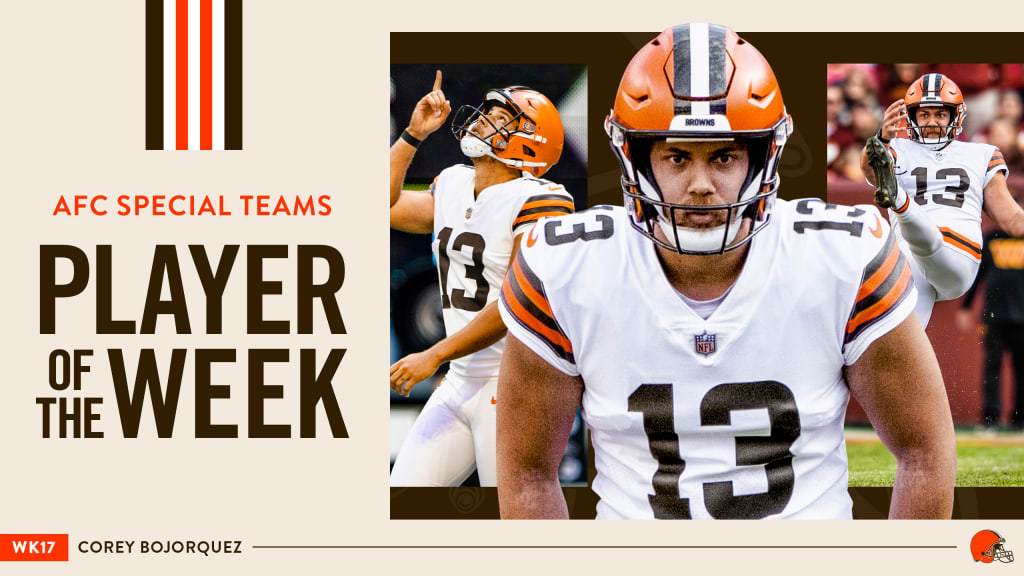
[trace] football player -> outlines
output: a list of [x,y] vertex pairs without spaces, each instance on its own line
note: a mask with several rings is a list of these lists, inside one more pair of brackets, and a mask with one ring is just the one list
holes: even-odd
[[910,265],[919,295],[916,312],[920,321],[927,327],[934,302],[958,298],[970,288],[976,276],[982,253],[982,210],[1010,236],[1024,236],[1024,212],[1009,193],[1006,178],[1008,171],[1000,150],[993,145],[958,141],[967,112],[961,91],[951,79],[941,74],[931,73],[918,78],[908,89],[904,98],[895,101],[886,109],[878,136],[869,139],[861,155],[861,164],[867,180],[876,187],[875,200],[881,206],[889,209],[889,218],[901,249],[910,256]]
[[411,233],[434,233],[433,252],[439,269],[443,314],[447,337],[426,351],[404,357],[391,367],[390,380],[393,390],[407,396],[414,385],[435,373],[441,363],[451,361],[451,367],[441,385],[432,394],[402,446],[390,476],[392,486],[458,486],[477,468],[481,486],[495,486],[495,420],[496,386],[505,330],[497,308],[497,293],[523,234],[542,216],[573,213],[573,200],[563,187],[540,177],[558,161],[563,145],[563,129],[557,109],[541,92],[519,86],[490,90],[479,107],[463,106],[455,114],[451,129],[473,166],[457,165],[441,171],[428,191],[402,190],[405,173],[420,143],[444,124],[452,108],[441,89],[442,75],[438,70],[432,91],[417,102],[409,126],[390,150],[391,227]]
[[509,330],[498,385],[498,492],[502,517],[565,517],[568,511],[557,481],[557,465],[580,402],[595,452],[598,518],[850,518],[852,512],[843,424],[851,392],[865,408],[879,435],[898,462],[890,516],[944,518],[951,516],[955,462],[952,420],[937,362],[913,310],[916,295],[905,259],[876,208],[836,206],[817,199],[777,201],[779,155],[793,128],[774,74],[760,53],[728,27],[689,23],[666,30],[637,53],[624,73],[606,129],[621,167],[626,208],[599,207],[574,215],[542,220],[529,234],[502,287],[501,311]]

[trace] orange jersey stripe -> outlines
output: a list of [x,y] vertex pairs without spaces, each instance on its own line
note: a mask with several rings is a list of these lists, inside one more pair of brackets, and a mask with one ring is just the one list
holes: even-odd
[[899,259],[899,249],[894,242],[892,249],[886,259],[876,272],[869,277],[861,286],[857,293],[856,300],[858,302],[871,295],[889,276]]
[[553,318],[553,314],[549,302],[543,295],[536,291],[526,278],[520,266],[519,258],[516,258],[513,263],[512,270],[517,285],[531,303],[548,316]]
[[847,324],[847,334],[850,334],[863,324],[878,317],[883,314],[889,311],[891,307],[907,289],[911,278],[911,274],[909,266],[905,265],[896,283],[886,296],[870,307],[853,317]]
[[572,354],[572,346],[568,339],[557,332],[550,329],[530,314],[522,305],[518,300],[512,289],[507,279],[502,288],[505,303],[516,318],[527,326],[533,331],[547,338],[549,342],[561,348],[568,353]]

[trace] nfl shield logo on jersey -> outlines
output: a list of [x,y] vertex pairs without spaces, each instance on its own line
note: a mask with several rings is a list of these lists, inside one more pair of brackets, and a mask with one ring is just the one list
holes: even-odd
[[716,334],[709,334],[705,331],[699,335],[695,335],[695,348],[697,353],[707,356],[715,352],[716,350]]
[[936,152],[935,156],[935,160],[940,162],[943,161],[944,157],[944,154],[941,152]]
[[465,214],[465,218],[467,221],[471,217],[473,209],[472,207],[468,207]]

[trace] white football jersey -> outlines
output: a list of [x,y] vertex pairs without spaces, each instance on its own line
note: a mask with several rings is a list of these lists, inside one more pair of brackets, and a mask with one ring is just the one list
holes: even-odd
[[842,368],[855,362],[872,342],[902,322],[912,312],[916,295],[905,259],[876,208],[837,206],[809,199],[791,203],[778,200],[771,216],[774,221],[753,239],[742,273],[717,309],[705,320],[687,306],[665,277],[652,242],[634,231],[623,208],[598,207],[579,214],[540,221],[523,242],[503,287],[501,312],[510,332],[553,367],[584,380],[583,415],[592,435],[597,472],[592,486],[599,496],[598,518],[851,518],[843,424],[849,395]]
[[[487,304],[496,300],[506,272],[515,236],[534,224],[541,217],[573,213],[573,199],[562,186],[543,179],[524,177],[489,187],[474,198],[475,171],[471,166],[456,165],[442,171],[431,186],[431,192],[434,196],[434,237],[432,248],[439,272],[444,322],[447,335],[453,334],[468,324]],[[452,362],[450,370],[453,375],[474,379],[493,379],[497,375],[504,343],[504,338],[492,346]]]
[[[942,233],[945,243],[963,252],[980,262],[982,243],[981,221],[985,187],[997,172],[1009,173],[1002,155],[998,148],[990,144],[955,141],[938,151],[906,138],[895,138],[888,144],[895,160],[895,172],[900,187],[926,212]],[[890,218],[898,238],[903,238],[894,214]]]

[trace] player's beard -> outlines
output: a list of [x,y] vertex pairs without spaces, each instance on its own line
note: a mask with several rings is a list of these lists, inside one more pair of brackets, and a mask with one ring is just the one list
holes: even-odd
[[[719,227],[725,225],[732,215],[732,209],[719,209],[715,210],[674,210],[674,220],[675,226],[698,230],[707,230]],[[684,206],[710,206],[713,204],[705,204],[689,203]]]

